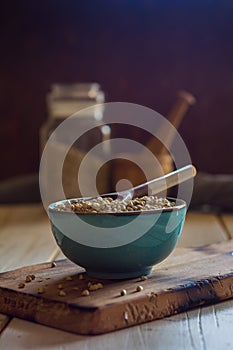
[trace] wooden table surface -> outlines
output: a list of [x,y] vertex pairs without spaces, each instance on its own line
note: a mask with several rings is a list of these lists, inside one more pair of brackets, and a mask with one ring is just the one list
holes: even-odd
[[[0,350],[25,349],[63,349],[82,349],[86,350],[91,349],[100,350],[109,349],[187,349],[197,350],[218,349],[233,349],[233,300],[229,300],[217,304],[196,309],[173,316],[126,329],[98,336],[81,336],[58,330],[16,318],[12,318],[0,313]],[[22,205],[20,206],[0,206],[0,272],[9,270],[24,266],[47,261],[52,261],[63,257],[59,250],[51,233],[47,217],[41,205]],[[224,215],[220,217],[215,215],[189,212],[186,221],[182,236],[179,242],[179,247],[195,247],[227,240],[233,237],[233,215]]]

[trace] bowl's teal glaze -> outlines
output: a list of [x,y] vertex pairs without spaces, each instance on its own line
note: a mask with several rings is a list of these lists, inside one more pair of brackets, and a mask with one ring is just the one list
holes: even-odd
[[[139,220],[137,224],[137,228],[142,229],[147,226],[149,220],[154,219],[158,219],[142,236],[128,243],[119,246],[102,248],[85,245],[78,242],[70,238],[68,232],[72,231],[73,237],[75,237],[75,229],[78,233],[79,227],[72,219],[73,214],[56,210],[56,205],[63,202],[54,203],[49,206],[49,215],[53,234],[62,251],[70,260],[86,269],[87,273],[91,276],[101,278],[117,279],[132,278],[151,273],[152,266],[164,260],[173,250],[180,236],[184,223],[186,211],[186,205],[184,201],[180,200],[176,200],[176,205],[171,209],[160,210],[142,213],[144,214],[137,216]],[[98,231],[99,227],[127,227],[127,223],[132,222],[136,214],[131,212],[123,215],[115,214],[83,214],[79,215],[85,222],[95,226],[95,232],[98,241]],[[62,230],[58,228],[61,222],[62,222]],[[125,235],[130,232],[126,228]]]

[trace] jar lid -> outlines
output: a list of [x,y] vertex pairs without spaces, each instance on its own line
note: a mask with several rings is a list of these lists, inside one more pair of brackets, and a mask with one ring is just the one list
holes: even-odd
[[[53,84],[51,91],[47,95],[47,105],[48,109],[49,117],[56,118],[65,118],[79,111],[84,110],[79,116],[88,116],[93,117],[93,113],[95,119],[102,119],[101,115],[103,112],[103,105],[105,98],[103,91],[100,89],[100,85],[97,83],[76,83],[74,84]],[[95,105],[99,104],[95,109],[87,110],[84,109]]]
[[[48,106],[49,117],[54,118],[60,118],[58,119],[66,118],[78,112],[82,111],[82,113],[78,113],[76,117],[93,117],[98,120],[101,120],[103,117],[104,105],[102,104],[96,104],[92,102],[84,101],[74,102],[76,101],[56,101],[58,102],[54,102]],[[87,107],[92,107],[91,109]]]
[[59,98],[85,98],[96,99],[98,96],[99,92],[101,92],[100,85],[97,83],[89,83],[85,82],[85,83],[62,84],[56,83],[57,84],[52,84],[50,93],[51,95],[54,99]]

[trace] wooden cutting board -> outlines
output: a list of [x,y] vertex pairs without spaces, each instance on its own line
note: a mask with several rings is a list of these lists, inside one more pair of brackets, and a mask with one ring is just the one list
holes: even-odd
[[[82,334],[99,334],[123,328],[158,319],[181,312],[202,305],[215,303],[233,297],[233,240],[196,249],[177,248],[169,258],[159,265],[155,266],[151,274],[146,280],[134,279],[121,281],[101,280],[94,279],[85,274],[83,269],[66,260],[59,260],[53,268],[51,263],[35,265],[0,274],[0,312],[15,316],[71,332]],[[99,282],[103,283],[103,288],[95,291],[90,291],[90,296],[82,296],[82,291],[88,288],[88,282],[95,283]],[[35,279],[30,282],[25,282],[25,276],[35,274]],[[45,293],[39,294],[37,289],[42,287]],[[120,292],[125,288],[127,295],[121,296]],[[139,285],[143,287],[143,291],[135,291]],[[19,283],[25,283],[24,288],[18,288]],[[84,279],[79,279],[81,273]]]

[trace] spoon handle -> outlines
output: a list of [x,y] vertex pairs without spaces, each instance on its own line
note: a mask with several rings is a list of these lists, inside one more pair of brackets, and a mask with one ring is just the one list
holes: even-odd
[[155,195],[170,188],[179,184],[194,177],[196,174],[196,168],[192,165],[187,165],[170,173],[158,178],[149,181],[145,183],[132,188],[133,195],[133,199],[135,197],[139,197],[150,194],[151,195]]

